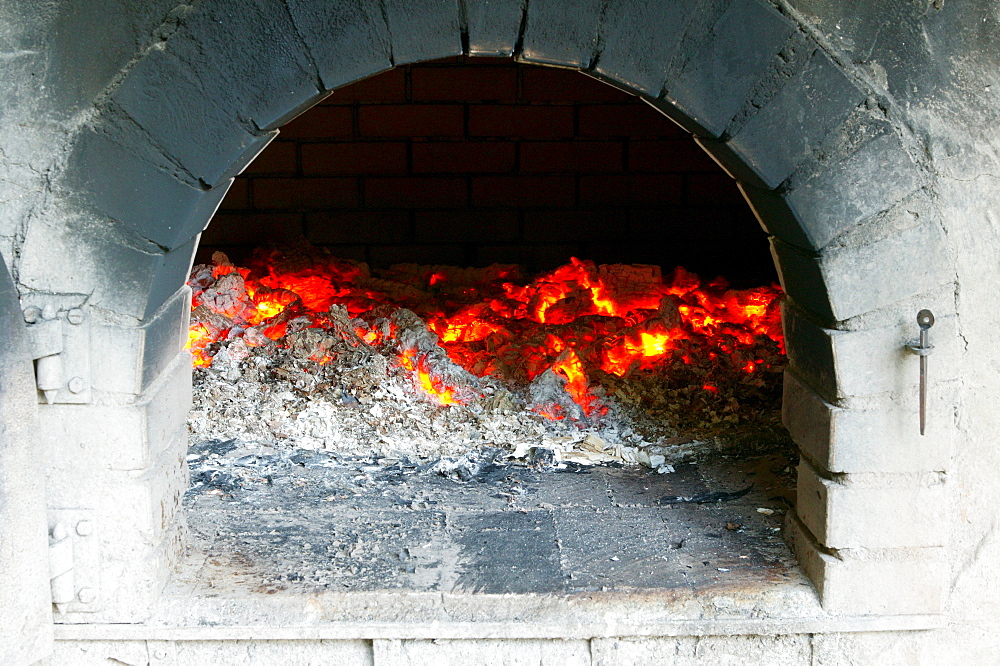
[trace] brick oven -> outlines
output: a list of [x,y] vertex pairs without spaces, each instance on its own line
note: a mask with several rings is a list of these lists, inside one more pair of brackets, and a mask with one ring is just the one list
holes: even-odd
[[[30,663],[49,654],[66,663],[180,663],[212,659],[352,659],[362,663],[415,663],[459,654],[608,664],[660,659],[668,650],[695,663],[820,659],[843,664],[880,652],[891,662],[987,658],[986,630],[998,583],[994,465],[997,265],[995,71],[988,48],[999,32],[991,4],[914,3],[889,10],[871,2],[851,15],[811,2],[642,3],[617,0],[262,2],[107,4],[82,1],[11,10],[0,19],[0,43],[9,84],[0,99],[0,202],[0,308],[9,343],[1,356],[2,569],[10,661]],[[784,291],[783,322],[789,365],[784,377],[783,420],[800,451],[795,505],[783,531],[811,587],[776,583],[728,595],[652,599],[638,594],[581,597],[357,594],[266,597],[227,590],[183,597],[165,586],[184,555],[185,420],[191,399],[187,277],[196,253],[224,249],[235,257],[263,240],[299,233],[348,257],[383,265],[399,261],[469,265],[511,260],[543,270],[578,252],[600,260],[690,265],[706,238],[751,281],[766,280],[770,267],[741,257],[771,255]],[[913,354],[921,309],[933,310],[932,355]],[[926,431],[920,433],[920,358],[927,364]]]

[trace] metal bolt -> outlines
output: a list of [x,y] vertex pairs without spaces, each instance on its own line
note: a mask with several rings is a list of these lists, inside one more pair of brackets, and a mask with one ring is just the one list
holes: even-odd
[[83,391],[86,387],[84,380],[80,377],[74,377],[68,381],[68,388],[70,392],[74,394],[78,394]]
[[78,590],[77,594],[77,598],[81,603],[88,604],[93,603],[96,599],[96,592],[93,588],[87,587],[83,587]]
[[57,312],[56,306],[50,303],[43,306],[42,311],[42,318],[47,320],[56,318]]
[[69,310],[67,314],[67,319],[71,324],[78,325],[82,323],[84,316],[82,309],[78,308],[74,308]]
[[93,523],[88,520],[82,520],[77,523],[75,530],[79,536],[90,536],[93,532]]
[[30,306],[23,311],[24,321],[32,324],[37,322],[41,314],[41,309],[36,306]]

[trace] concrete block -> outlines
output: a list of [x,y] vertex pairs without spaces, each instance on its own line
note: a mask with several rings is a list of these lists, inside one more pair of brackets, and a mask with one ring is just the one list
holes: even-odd
[[602,0],[532,0],[527,7],[527,17],[524,30],[521,58],[525,61],[585,69],[591,64],[598,42],[598,24],[603,4]]
[[[86,128],[80,132],[68,160],[68,166],[61,182],[82,203],[121,222],[139,236],[168,249],[175,248],[202,230],[228,191],[229,181],[209,190],[191,187],[139,157],[135,148],[122,148],[99,128]],[[134,140],[144,143],[137,135]]]
[[642,0],[611,0],[605,9],[600,28],[601,54],[595,69],[601,75],[654,97],[659,97],[670,62],[682,45],[682,35],[694,12],[701,8],[697,3],[652,3]]
[[785,372],[782,405],[782,421],[803,454],[816,464],[834,473],[904,473],[945,471],[949,469],[954,432],[953,413],[956,396],[953,387],[941,385],[929,395],[927,435],[920,436],[916,400],[892,400],[871,409],[847,409],[830,405],[790,371]]
[[850,113],[864,99],[864,95],[829,58],[823,51],[817,50],[802,70],[785,83],[783,87],[764,107],[748,120],[727,144],[738,157],[756,173],[767,189],[775,188],[816,148],[828,132],[845,120]]
[[385,0],[383,4],[391,39],[393,63],[398,65],[462,54],[460,17],[458,0]]
[[512,56],[520,35],[520,31],[525,9],[523,0],[466,0],[465,7],[470,55],[487,56]]
[[92,358],[100,361],[92,364],[92,384],[95,390],[139,395],[174,359],[186,343],[190,310],[190,289],[185,285],[154,313],[150,320],[138,327],[128,327],[109,324],[95,324],[95,330],[91,337],[91,348]]
[[386,665],[401,666],[421,666],[425,664],[457,662],[497,666],[504,664],[558,664],[567,666],[591,664],[589,640],[559,640],[545,639],[537,640],[493,639],[419,640],[373,640],[374,666]]
[[802,461],[798,467],[796,514],[820,543],[831,549],[870,548],[916,548],[945,545],[947,541],[947,494],[945,485],[937,475],[911,475],[903,477],[882,474],[862,482],[841,483],[822,478],[808,462]]
[[899,615],[936,614],[942,612],[945,573],[949,570],[945,549],[940,547],[878,550],[839,551],[836,557],[821,546],[791,511],[786,517],[785,536],[803,569],[817,588],[824,608],[829,612],[847,615]]
[[[236,112],[226,104],[229,92],[224,81],[216,81],[203,84],[185,61],[165,50],[151,49],[129,72],[111,96],[111,100],[127,113],[160,146],[195,179],[213,187],[243,169],[273,137],[269,135],[260,136],[247,131],[239,121]],[[228,94],[220,94],[220,86]]]
[[715,24],[707,38],[697,49],[680,75],[667,83],[666,99],[715,137],[720,136],[745,101],[755,83],[759,79],[795,28],[791,22],[770,6],[756,2],[730,3],[730,5]]
[[[919,358],[905,347],[917,338],[918,330],[915,322],[857,331],[845,331],[826,329],[809,320],[786,301],[783,305],[783,323],[790,368],[826,400],[882,394],[911,394],[917,390]],[[935,350],[929,358],[929,380],[931,386],[956,379],[961,371],[961,346],[955,317],[939,312],[931,337]]]
[[718,666],[742,666],[746,664],[766,664],[770,666],[798,666],[809,662],[811,653],[810,636],[801,634],[771,636],[711,636],[597,638],[591,639],[592,666],[706,666],[710,664]]
[[345,2],[326,2],[322,0],[287,0],[287,5],[297,29],[308,46],[324,88],[331,90],[388,69],[393,66],[389,33],[378,0],[356,0]]

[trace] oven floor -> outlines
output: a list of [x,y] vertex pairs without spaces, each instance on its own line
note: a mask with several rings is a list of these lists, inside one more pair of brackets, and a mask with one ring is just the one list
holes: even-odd
[[227,456],[260,469],[239,483],[223,471],[195,472],[196,485],[185,498],[190,548],[172,583],[200,596],[237,589],[249,593],[401,591],[500,594],[569,594],[606,591],[701,591],[714,587],[754,588],[766,583],[802,581],[802,574],[778,532],[793,493],[786,457],[777,454],[739,460],[722,457],[677,465],[675,473],[659,474],[646,468],[584,467],[571,464],[562,470],[485,462],[463,482],[426,466],[309,454],[280,467],[262,465],[252,452],[236,450]]

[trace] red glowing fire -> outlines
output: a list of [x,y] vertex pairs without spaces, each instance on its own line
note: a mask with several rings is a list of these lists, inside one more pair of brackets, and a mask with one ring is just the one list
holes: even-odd
[[[211,366],[213,342],[241,337],[250,346],[281,340],[292,317],[308,317],[313,327],[330,327],[330,306],[343,306],[351,317],[362,319],[376,311],[405,307],[422,317],[452,360],[475,376],[492,375],[512,383],[529,382],[548,369],[563,379],[568,394],[589,417],[606,410],[590,387],[603,376],[654,370],[677,358],[689,365],[694,354],[703,354],[751,376],[767,364],[753,352],[764,338],[782,348],[778,286],[733,291],[722,278],[707,284],[680,267],[665,281],[656,267],[633,265],[599,266],[579,259],[528,281],[519,278],[515,266],[448,270],[437,267],[396,266],[378,278],[369,277],[366,265],[330,259],[298,269],[274,260],[274,253],[260,257],[252,269],[234,267],[220,254],[213,267],[198,267],[192,275],[193,308],[223,316],[196,316],[187,343],[197,367]],[[396,345],[398,366],[413,374],[414,384],[440,405],[460,404],[459,391],[439,378],[425,354]],[[358,325],[352,333],[372,346],[399,343],[378,327]],[[567,417],[560,405],[542,405],[534,410],[551,420]],[[329,352],[312,359],[321,365],[333,359]],[[706,381],[702,389],[716,394],[719,389]]]

